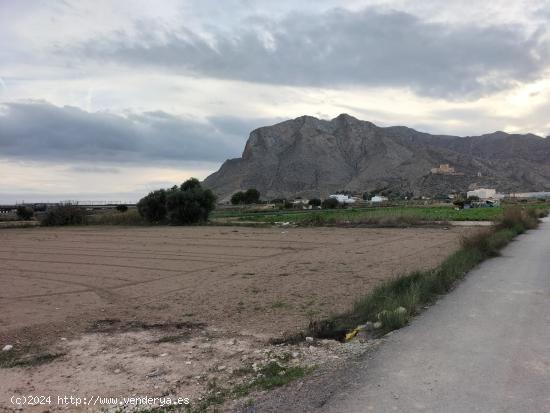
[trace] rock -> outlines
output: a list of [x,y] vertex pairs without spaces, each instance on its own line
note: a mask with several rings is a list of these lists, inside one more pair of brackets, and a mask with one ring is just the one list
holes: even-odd
[[193,363],[190,361],[186,361],[185,363],[186,365],[190,365]]
[[314,340],[314,338],[309,336],[305,338],[306,342],[313,342]]
[[[248,187],[257,189],[268,198],[286,198],[302,195],[311,197],[332,192],[335,187],[361,189],[378,187],[382,181],[388,183],[389,188],[402,192],[404,187],[415,193],[420,192],[427,194],[450,193],[454,188],[463,193],[473,184],[490,187],[505,187],[514,193],[526,187],[550,187],[550,176],[547,172],[535,174],[531,171],[545,171],[548,165],[548,158],[540,155],[550,153],[550,141],[533,135],[509,135],[503,132],[468,138],[449,136],[444,139],[407,128],[381,128],[370,122],[360,120],[348,115],[343,114],[329,121],[304,116],[252,131],[240,158],[227,160],[218,171],[206,178],[204,186],[215,191],[221,201],[228,200],[234,192],[242,189],[243,181]],[[457,169],[451,180],[446,172],[429,172],[447,161],[453,159],[452,167]],[[484,175],[480,177],[472,169],[473,164],[479,165]],[[407,165],[402,168],[394,168],[398,164]],[[520,144],[523,151],[514,150]]]
[[299,353],[297,352],[292,352],[291,354],[292,358],[297,358],[299,357]]
[[227,368],[226,367],[225,365],[221,365],[217,367],[217,370],[219,371],[223,371]]
[[160,354],[160,357],[165,357],[169,354],[167,353],[164,353]]
[[117,374],[121,373],[121,370],[120,369],[116,369],[115,368],[114,373]]
[[380,329],[382,327],[382,323],[378,321],[379,322],[375,322],[373,325],[374,329]]
[[369,321],[365,323],[364,328],[365,331],[372,331],[374,329],[374,325],[373,322]]
[[399,307],[395,310],[395,313],[400,314],[406,314],[407,312],[406,308],[405,308],[401,306]]
[[9,345],[5,345],[2,349],[2,351],[9,351],[13,349],[13,345],[7,344]]

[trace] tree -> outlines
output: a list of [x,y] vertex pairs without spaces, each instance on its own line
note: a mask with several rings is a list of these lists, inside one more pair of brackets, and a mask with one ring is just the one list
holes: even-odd
[[195,178],[191,178],[182,183],[182,184],[180,188],[183,192],[184,191],[190,190],[198,188],[202,188],[202,187],[199,180]]
[[16,212],[18,219],[23,220],[29,220],[34,216],[34,212],[32,208],[23,205],[19,205],[16,209]]
[[260,199],[260,192],[254,188],[251,188],[244,192],[240,191],[233,194],[230,201],[233,205],[258,203]]
[[126,212],[128,209],[127,205],[121,204],[116,206],[116,210],[122,213]]
[[245,203],[248,204],[258,203],[260,199],[260,193],[257,189],[253,188],[249,188],[244,194]]
[[309,200],[308,204],[315,207],[321,206],[321,200],[317,198],[314,198]]
[[165,220],[167,214],[166,201],[167,196],[165,191],[167,190],[161,189],[149,193],[148,195],[144,197],[138,202],[137,207],[139,214],[149,222],[152,223],[157,223]]
[[193,178],[184,182],[178,191],[172,191],[168,194],[166,204],[170,223],[177,225],[183,225],[207,221],[210,212],[214,209],[216,198],[210,189],[203,189],[198,180]]
[[196,178],[191,178],[183,183],[180,187],[174,186],[166,190],[162,189],[150,193],[139,201],[137,206],[139,214],[152,223],[159,223],[165,221],[168,217],[168,222],[175,225],[183,225],[207,221],[210,212],[214,209],[216,197],[211,190],[202,188],[200,183]]
[[323,200],[321,205],[323,209],[334,209],[339,207],[340,206],[340,202],[337,199],[333,198],[325,198],[327,199]]
[[232,195],[230,200],[231,204],[236,205],[244,204],[245,203],[244,198],[245,200],[245,196],[244,192],[240,191],[238,192],[237,192]]

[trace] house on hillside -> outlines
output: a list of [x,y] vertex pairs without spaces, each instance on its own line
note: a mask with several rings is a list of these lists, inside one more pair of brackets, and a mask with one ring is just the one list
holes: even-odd
[[439,167],[431,168],[430,171],[431,174],[442,175],[464,176],[464,173],[458,172],[449,164],[440,164]]
[[380,203],[388,201],[388,198],[384,196],[378,195],[374,195],[370,200],[371,203]]
[[328,197],[331,198],[336,199],[339,203],[346,204],[352,204],[356,202],[356,199],[348,195],[342,194],[333,194]]
[[497,197],[497,193],[496,189],[481,188],[466,192],[468,198],[473,197],[477,197],[481,200],[496,199]]

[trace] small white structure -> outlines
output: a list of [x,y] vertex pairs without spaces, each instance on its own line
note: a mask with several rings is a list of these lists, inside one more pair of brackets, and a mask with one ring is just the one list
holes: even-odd
[[494,199],[498,196],[497,195],[496,189],[479,188],[479,189],[474,190],[470,191],[467,192],[467,196],[468,198],[474,196],[478,197],[481,200]]
[[329,198],[331,198],[335,199],[339,202],[343,204],[352,204],[356,202],[357,201],[353,198],[347,195],[341,194],[334,194],[329,196]]
[[384,196],[378,195],[374,195],[370,200],[371,203],[379,203],[388,201],[388,198]]
[[525,199],[530,198],[549,198],[550,196],[550,192],[529,192],[525,193],[510,193],[509,196],[511,198],[521,198]]

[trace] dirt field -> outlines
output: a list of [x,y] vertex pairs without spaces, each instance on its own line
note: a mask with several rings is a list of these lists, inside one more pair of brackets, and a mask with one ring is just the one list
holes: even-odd
[[[60,356],[49,363],[4,369],[0,375],[0,410],[10,411],[9,396],[14,393],[55,394],[110,394],[181,394],[196,398],[213,377],[224,376],[230,381],[232,371],[251,359],[261,363],[273,350],[267,343],[267,339],[304,328],[309,321],[348,308],[355,298],[366,293],[383,280],[418,269],[434,267],[458,246],[460,237],[468,228],[434,229],[424,228],[408,229],[310,228],[158,227],[148,228],[81,227],[9,229],[0,231],[0,347],[11,343],[18,351],[36,347]],[[28,408],[28,412],[48,409]]]

